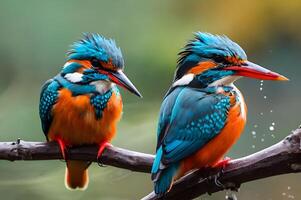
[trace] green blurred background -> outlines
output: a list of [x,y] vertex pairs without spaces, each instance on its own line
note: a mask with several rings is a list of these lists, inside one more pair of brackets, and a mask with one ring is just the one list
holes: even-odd
[[[109,1],[91,0],[83,1],[1,0],[0,5],[0,68],[0,141],[13,141],[19,137],[25,140],[44,141],[45,139],[41,130],[38,113],[38,104],[40,88],[44,81],[57,74],[66,59],[65,53],[71,43],[81,37],[81,32],[96,32],[115,39],[122,48],[126,63],[126,73],[145,96],[142,100],[122,90],[124,101],[124,113],[117,136],[113,142],[116,146],[154,154],[157,117],[162,97],[170,85],[176,64],[177,53],[187,40],[191,38],[194,31],[203,31],[227,35],[242,46],[246,51],[250,60],[280,73],[290,78],[290,82],[264,82],[262,87],[259,80],[242,79],[236,83],[243,93],[249,109],[247,126],[242,137],[228,155],[233,158],[244,156],[273,144],[280,140],[300,124],[300,84],[301,22],[301,0],[214,1],[144,0],[119,0]],[[0,189],[1,199],[41,199],[52,200],[70,199],[74,200],[85,199],[139,199],[152,190],[152,185],[148,174],[137,173],[111,167],[101,168],[95,164],[90,167],[90,186],[85,192],[66,190],[63,183],[64,175],[64,163],[60,161],[49,161],[17,162],[0,161]],[[300,180],[301,176],[297,174],[280,176],[244,184],[237,195],[239,199],[262,199],[266,200],[291,199],[301,199]],[[225,191],[210,196],[206,196],[201,199],[225,199]],[[271,125],[275,130],[269,130]]]

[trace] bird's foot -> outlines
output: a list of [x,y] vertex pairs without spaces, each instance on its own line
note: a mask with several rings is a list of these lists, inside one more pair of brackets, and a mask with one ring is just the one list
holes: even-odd
[[213,168],[217,169],[221,168],[220,169],[217,173],[218,174],[213,175],[208,177],[208,181],[212,181],[213,180],[215,185],[221,188],[225,189],[227,187],[222,183],[221,183],[219,179],[222,175],[224,173],[224,169],[228,164],[231,159],[232,158],[226,157],[225,158],[217,162],[213,167]]
[[112,144],[108,143],[110,142],[105,141],[101,143],[100,142],[98,151],[97,156],[97,162],[99,166],[104,167],[104,165],[101,161],[101,157],[105,148],[110,147],[112,147]]
[[224,173],[224,170],[225,168],[231,160],[231,158],[227,157],[226,157],[222,160],[221,160],[212,167],[220,170],[214,175],[208,177],[207,179],[208,181],[212,181],[213,180],[215,185],[223,189],[230,189],[232,191],[238,191],[240,187],[240,185],[236,183],[230,182],[228,182],[224,184],[220,181],[220,179]]
[[225,158],[217,162],[214,166],[214,168],[221,168],[223,172],[224,169],[228,164],[231,160],[231,158],[229,157],[225,157]]
[[67,152],[68,154],[67,149],[66,145],[67,147],[66,143],[60,138],[58,137],[53,140],[56,141],[59,145],[62,156],[64,160],[67,160]]
[[[220,172],[216,172],[218,173],[210,176],[208,176],[207,181],[208,184],[212,184],[213,181],[215,185],[220,188],[225,189],[226,187],[219,179],[222,175],[223,172],[222,171],[218,171]],[[211,192],[208,191],[208,194],[211,195]]]

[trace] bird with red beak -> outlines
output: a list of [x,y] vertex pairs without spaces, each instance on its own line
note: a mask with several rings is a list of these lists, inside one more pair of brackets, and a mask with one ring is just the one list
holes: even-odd
[[227,164],[227,160],[222,160],[223,157],[237,140],[243,131],[246,121],[247,111],[243,96],[233,83],[239,78],[246,77],[264,80],[271,80],[284,81],[288,80],[286,77],[248,61],[246,54],[242,48],[236,43],[230,40],[228,37],[198,32],[193,40],[189,41],[180,53],[177,67],[173,83],[164,98],[161,108],[157,134],[158,138],[155,160],[152,167],[152,179],[154,183],[154,190],[156,194],[162,195],[169,191],[174,180],[184,175],[191,170],[200,168],[222,166]]

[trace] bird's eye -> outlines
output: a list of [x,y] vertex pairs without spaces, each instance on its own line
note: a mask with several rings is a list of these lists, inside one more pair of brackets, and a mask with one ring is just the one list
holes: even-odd
[[100,68],[101,66],[101,65],[98,60],[99,59],[94,58],[92,60],[91,58],[91,63],[93,68]]
[[225,62],[225,58],[223,56],[217,55],[214,57],[214,61],[218,63],[224,63]]

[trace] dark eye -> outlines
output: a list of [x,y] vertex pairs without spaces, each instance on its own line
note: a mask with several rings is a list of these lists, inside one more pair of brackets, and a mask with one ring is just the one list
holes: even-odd
[[214,61],[218,63],[224,63],[226,61],[224,57],[219,55],[215,55],[217,56],[214,56]]
[[91,59],[91,63],[94,69],[95,68],[100,68],[101,66],[101,65],[98,60],[99,59],[93,58]]

